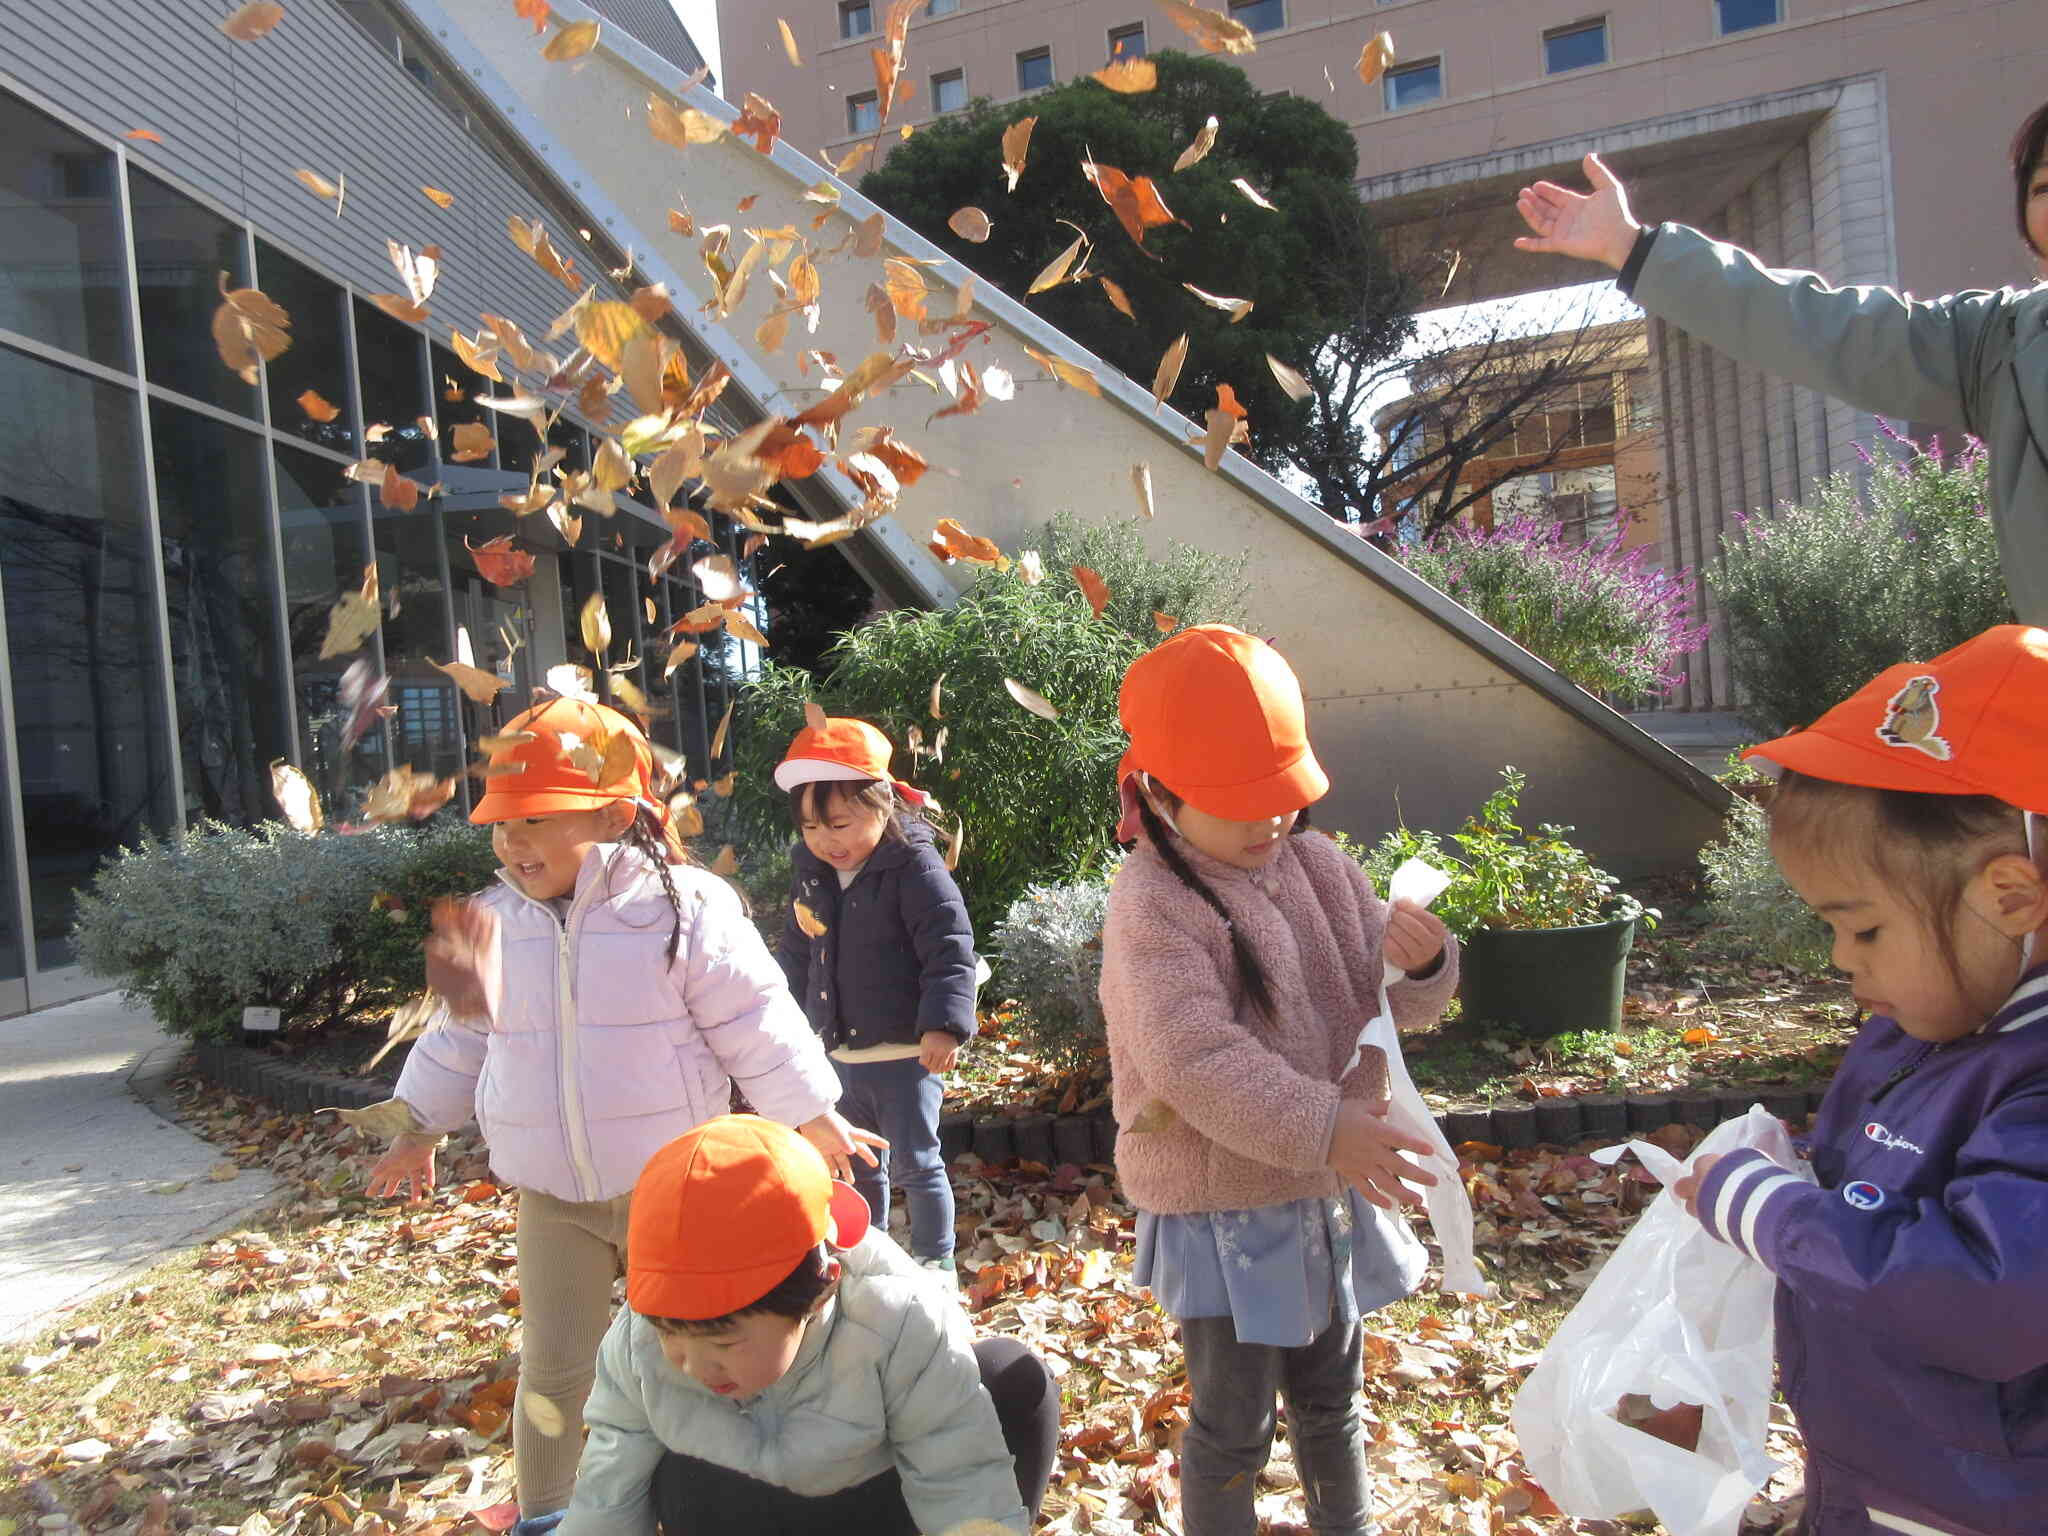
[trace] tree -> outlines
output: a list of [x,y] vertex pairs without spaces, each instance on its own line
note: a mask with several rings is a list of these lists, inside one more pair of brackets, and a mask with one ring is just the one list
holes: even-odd
[[787,539],[759,558],[767,568],[758,583],[767,611],[767,631],[776,663],[822,676],[827,667],[824,658],[841,636],[865,620],[875,608],[875,596],[838,547],[833,545],[811,546]]
[[[862,181],[861,191],[989,280],[1022,299],[1034,278],[1082,230],[1093,243],[1086,282],[1064,284],[1026,299],[1032,309],[1134,379],[1150,380],[1165,349],[1183,332],[1192,340],[1172,403],[1196,421],[1216,402],[1215,385],[1228,382],[1249,412],[1250,456],[1276,471],[1307,451],[1311,409],[1284,394],[1264,360],[1268,353],[1304,372],[1332,334],[1355,322],[1392,349],[1404,338],[1406,288],[1387,268],[1355,192],[1356,146],[1349,129],[1313,100],[1289,94],[1262,95],[1233,64],[1166,51],[1152,56],[1159,80],[1153,91],[1119,95],[1086,77],[998,109],[984,100],[921,131]],[[1139,249],[1081,168],[1089,161],[1152,180],[1177,222],[1151,228]],[[1006,190],[1001,141],[1005,127],[1034,116],[1027,165],[1014,192]],[[967,205],[983,209],[995,227],[986,243],[970,243],[951,230],[947,220]],[[1213,151],[1185,171],[1171,168],[1212,116],[1220,124]],[[1239,323],[1201,302],[1182,285],[1253,303]],[[1097,276],[1111,280],[1127,295],[1136,319],[1119,314]],[[1262,209],[1232,183],[1240,177],[1275,206]],[[1346,236],[1336,260],[1328,247],[1334,230]]]

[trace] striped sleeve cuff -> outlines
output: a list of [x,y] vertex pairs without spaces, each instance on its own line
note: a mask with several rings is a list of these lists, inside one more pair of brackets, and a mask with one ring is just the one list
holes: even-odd
[[1791,1191],[1806,1188],[1805,1181],[1755,1149],[1741,1149],[1721,1157],[1702,1182],[1696,1203],[1701,1222],[1712,1236],[1765,1263],[1769,1262],[1759,1247],[1759,1232],[1769,1210]]

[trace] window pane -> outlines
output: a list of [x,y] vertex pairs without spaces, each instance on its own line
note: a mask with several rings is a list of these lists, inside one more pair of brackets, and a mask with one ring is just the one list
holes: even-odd
[[1147,50],[1144,24],[1140,23],[1113,29],[1108,33],[1110,58],[1133,58],[1145,56]]
[[1731,33],[1756,27],[1774,24],[1781,18],[1778,0],[1717,0],[1720,28],[1723,33]]
[[[430,356],[433,369],[434,409],[441,437],[440,451],[444,464],[491,470],[495,457],[495,413],[475,403],[479,396],[495,393],[492,382],[465,366],[453,351],[436,343],[431,345]],[[481,457],[457,458],[463,450],[454,437],[458,426],[481,425],[487,430]]]
[[[292,347],[266,367],[272,427],[353,458],[356,444],[344,339],[345,297],[340,287],[260,241],[256,250],[261,288],[292,316]],[[300,396],[310,389],[338,413],[332,421],[323,422],[300,403]]]
[[0,91],[0,326],[114,367],[127,367],[125,257],[117,207],[115,156]]
[[1049,49],[1037,49],[1017,54],[1017,77],[1019,90],[1030,90],[1049,86],[1053,79],[1052,61]]
[[291,751],[283,669],[278,652],[277,595],[262,441],[257,435],[163,402],[151,402],[151,428],[187,820],[209,817],[244,826],[274,815],[268,764]]
[[341,465],[311,453],[281,446],[274,448],[287,612],[302,764],[333,821],[352,817],[355,790],[374,781],[384,770],[381,733],[369,733],[344,754],[340,744],[348,721],[338,693],[342,675],[352,663],[367,656],[374,667],[377,653],[374,638],[357,650],[337,657],[321,659],[331,609],[343,592],[359,590],[370,555],[367,545],[367,488],[347,480]]
[[840,6],[840,17],[842,37],[850,38],[867,35],[873,31],[872,9],[866,0],[850,0]]
[[1396,110],[1439,99],[1442,95],[1441,60],[1431,59],[1388,71],[1384,79],[1386,108]]
[[33,926],[38,962],[47,967],[69,964],[73,892],[108,854],[150,832],[167,833],[174,825],[172,740],[165,717],[160,639],[154,594],[154,554],[148,543],[135,394],[0,348],[0,461],[10,468],[0,495],[0,576],[4,589]]
[[439,512],[423,502],[418,510],[400,515],[372,499],[373,542],[386,609],[383,637],[390,703],[399,711],[385,728],[390,740],[389,761],[441,777],[460,776],[464,771],[459,692],[450,679],[431,664],[454,659],[449,638],[450,610],[441,572],[441,521]]
[[1279,29],[1284,23],[1283,0],[1230,0],[1229,15],[1242,23],[1255,33]]
[[1605,22],[1601,21],[1557,31],[1544,35],[1546,72],[1555,73],[1605,63],[1607,59]]
[[847,98],[847,117],[848,131],[855,134],[872,132],[879,126],[878,99],[874,93],[866,93]]
[[927,10],[927,14],[934,17],[952,14],[959,10],[960,0],[930,0]]
[[[210,339],[210,323],[222,300],[218,281],[224,272],[234,288],[248,285],[243,230],[140,170],[131,171],[130,192],[145,369],[150,382],[253,418],[260,412],[256,390],[223,363]],[[297,346],[295,322],[291,341]]]
[[[500,507],[469,509],[448,508],[443,514],[456,624],[468,635],[475,666],[500,678],[506,685],[488,705],[465,698],[461,704],[472,741],[497,729],[532,703],[534,685],[540,680],[534,669],[533,622],[527,582],[503,587],[485,579],[472,551],[493,538],[524,533],[522,523]],[[538,568],[528,582],[544,580],[544,568]],[[534,543],[522,537],[519,544],[531,552]],[[473,780],[472,794],[481,792]]]
[[966,105],[964,74],[957,70],[935,75],[931,78],[933,111],[941,113],[957,110]]
[[363,410],[372,429],[381,424],[388,429],[380,441],[366,443],[366,455],[391,463],[403,472],[414,473],[429,464],[432,446],[417,420],[427,412],[421,369],[421,335],[359,299],[354,307]]

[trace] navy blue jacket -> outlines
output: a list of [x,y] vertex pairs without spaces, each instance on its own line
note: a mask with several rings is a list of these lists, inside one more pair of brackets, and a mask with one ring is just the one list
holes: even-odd
[[1697,1206],[1709,1231],[1761,1260],[1776,1276],[1777,1350],[1782,1390],[1798,1417],[1810,1454],[1808,1509],[1820,1533],[1875,1530],[2001,1536],[2048,1530],[2048,964],[2032,969],[1982,1032],[1938,1046],[1913,1039],[1884,1017],[1865,1024],[1822,1104],[1811,1139],[1816,1187],[1745,1149],[1718,1161],[1703,1182]]
[[[885,835],[852,883],[842,891],[837,872],[797,840],[793,848],[792,904],[777,951],[784,973],[828,1049],[917,1043],[924,1032],[943,1031],[964,1042],[976,1032],[974,933],[961,895],[938,850],[930,826],[912,817],[898,817],[902,838]],[[797,923],[793,902],[801,900],[826,928],[818,938],[807,937]]]

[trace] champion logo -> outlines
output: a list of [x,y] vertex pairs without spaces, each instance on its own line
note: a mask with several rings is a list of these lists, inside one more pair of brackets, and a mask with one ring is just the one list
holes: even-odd
[[1842,1187],[1842,1196],[1845,1202],[1860,1211],[1873,1211],[1881,1207],[1885,1200],[1884,1190],[1869,1181],[1854,1181]]
[[1883,1124],[1873,1121],[1864,1126],[1864,1133],[1869,1140],[1887,1149],[1905,1150],[1917,1155],[1924,1155],[1924,1149],[1916,1144],[1892,1133]]

